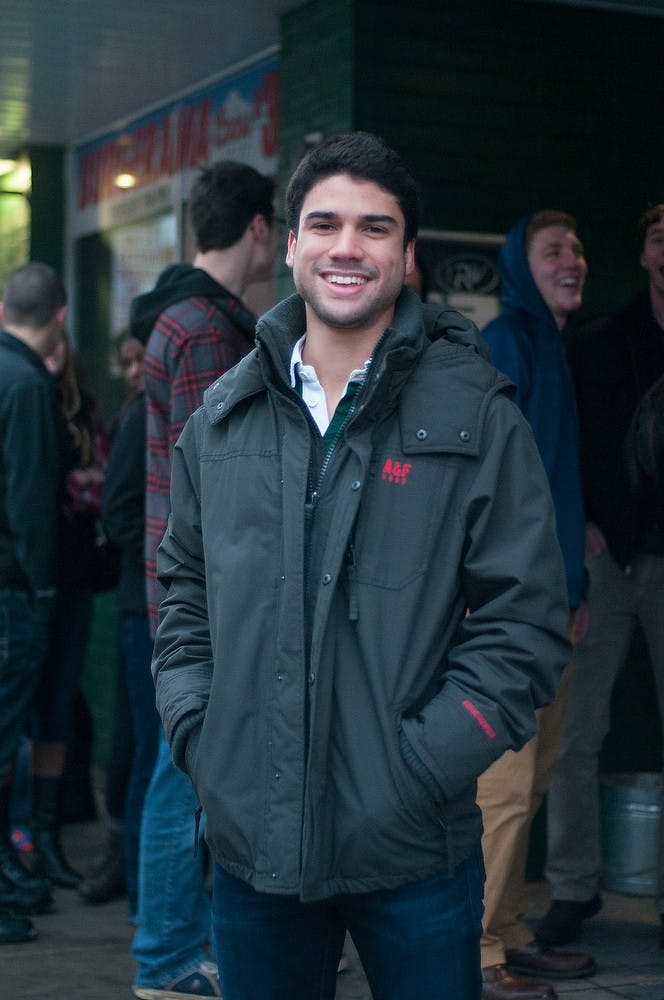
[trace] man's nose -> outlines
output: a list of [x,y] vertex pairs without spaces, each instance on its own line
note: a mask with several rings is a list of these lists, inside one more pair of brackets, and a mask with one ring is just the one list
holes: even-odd
[[581,262],[581,257],[575,251],[570,248],[563,250],[562,258],[564,265],[568,267],[575,266]]
[[343,257],[357,259],[362,256],[363,252],[358,236],[354,226],[349,225],[341,227],[338,231],[330,249],[330,253],[332,257],[337,258]]

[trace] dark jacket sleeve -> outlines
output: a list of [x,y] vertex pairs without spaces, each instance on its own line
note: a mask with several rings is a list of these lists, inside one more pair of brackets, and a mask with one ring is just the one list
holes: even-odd
[[16,559],[31,590],[37,597],[53,597],[57,584],[57,551],[58,523],[63,481],[62,450],[64,433],[55,394],[51,387],[41,382],[22,383],[11,389],[5,406],[6,422],[4,441],[4,462],[6,473],[6,509],[10,530],[15,542]]
[[510,402],[497,396],[489,412],[479,471],[462,513],[465,518],[467,543],[461,571],[463,587],[469,610],[447,655],[442,688],[419,712],[402,720],[402,750],[426,783],[428,777],[450,798],[462,792],[507,749],[519,750],[536,732],[535,709],[554,700],[561,673],[572,654],[566,635],[569,615],[563,562],[556,536],[553,507],[546,477],[530,428]]
[[143,550],[145,507],[145,456],[146,414],[144,397],[140,396],[128,405],[117,427],[108,461],[102,499],[102,524],[110,542],[118,548],[132,552],[138,561],[142,561]]
[[[199,465],[195,437],[195,419],[190,417],[173,452],[171,490],[171,511],[167,529],[157,555],[158,578],[167,590],[160,607],[152,669],[156,688],[156,702],[175,764],[189,773],[193,759],[192,746],[197,740],[208,703],[213,670],[213,658],[207,607],[205,568],[201,526]],[[169,588],[172,577],[178,578],[179,592],[177,602],[172,602]],[[180,668],[184,661],[188,666],[185,683]]]

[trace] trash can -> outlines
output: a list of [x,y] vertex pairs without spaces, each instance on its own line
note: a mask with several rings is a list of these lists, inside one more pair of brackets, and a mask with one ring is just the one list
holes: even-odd
[[627,894],[653,896],[657,894],[657,873],[659,858],[663,784],[661,773],[612,773],[600,776],[600,801],[602,832],[603,862],[602,882],[605,890]]

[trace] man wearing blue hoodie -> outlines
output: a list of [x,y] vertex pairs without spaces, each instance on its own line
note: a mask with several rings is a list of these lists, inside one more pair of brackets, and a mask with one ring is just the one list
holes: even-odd
[[[565,563],[570,611],[570,638],[577,643],[587,632],[588,618],[585,604],[584,519],[579,468],[576,404],[562,336],[570,316],[580,308],[587,267],[574,219],[566,213],[546,210],[520,220],[511,230],[499,256],[503,311],[483,331],[494,364],[512,379],[516,387],[515,400],[531,426],[549,481],[556,514],[557,532]],[[530,826],[546,791],[558,752],[566,687],[566,669],[555,703],[538,712],[539,734],[519,752],[508,751],[480,777],[477,798],[484,818],[483,848],[487,873],[482,945],[483,1000],[549,1000],[557,995],[551,986],[528,977],[547,979],[572,979],[592,974],[596,967],[590,955],[556,952],[537,943],[531,929],[518,918],[525,910],[525,872]]]

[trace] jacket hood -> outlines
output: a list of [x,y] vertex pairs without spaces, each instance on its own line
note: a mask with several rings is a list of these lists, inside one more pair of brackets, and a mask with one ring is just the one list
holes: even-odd
[[[426,345],[426,340],[434,342],[443,338],[453,344],[472,348],[483,357],[488,359],[488,349],[475,324],[454,310],[435,304],[423,304],[418,296],[412,289],[404,287],[396,302],[394,321],[388,331],[387,349],[391,352],[395,347],[422,350]],[[294,294],[278,304],[260,319],[257,328],[257,342],[276,344],[284,363],[296,340],[304,334],[306,327],[305,303],[298,294]]]
[[[376,364],[381,371],[385,365],[391,370],[386,383],[391,395],[398,391],[403,379],[409,377],[414,358],[427,349],[440,358],[474,356],[488,362],[488,349],[475,324],[454,310],[435,304],[423,304],[415,292],[405,287],[397,300],[394,322],[379,343]],[[236,366],[214,383],[204,394],[204,401],[210,422],[216,422],[231,410],[239,400],[264,390],[266,381],[286,380],[291,348],[304,333],[306,326],[305,304],[297,293],[278,304],[259,320],[257,328],[257,347]],[[505,388],[509,385],[508,380],[501,376]],[[492,378],[497,374],[491,365]]]
[[204,270],[185,264],[174,264],[163,270],[158,277],[154,289],[136,297],[132,302],[130,308],[129,328],[130,334],[145,345],[159,317],[164,310],[176,303],[192,297],[206,296],[215,298],[228,297],[230,293]]
[[525,232],[532,215],[528,215],[519,220],[510,231],[499,253],[498,265],[502,281],[501,298],[504,309],[525,313],[534,319],[539,330],[549,330],[558,337],[559,333],[553,315],[544,300],[536,285],[528,262],[525,244]]
[[488,360],[489,356],[488,347],[475,324],[460,313],[445,306],[433,304],[424,304],[423,309],[423,316],[425,331],[429,339],[434,342],[442,338],[455,345],[461,345],[474,348],[480,356]]

